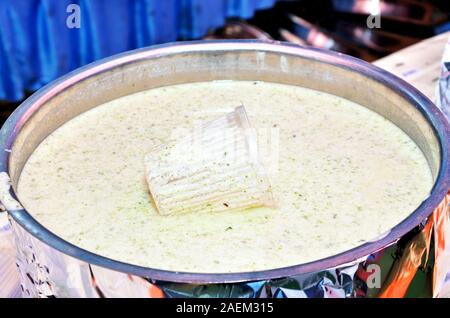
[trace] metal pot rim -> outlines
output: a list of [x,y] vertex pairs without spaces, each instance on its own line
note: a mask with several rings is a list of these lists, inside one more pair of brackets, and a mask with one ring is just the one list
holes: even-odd
[[[2,127],[0,137],[0,146],[3,150],[0,155],[0,171],[8,171],[9,152],[21,128],[32,114],[42,105],[61,91],[94,74],[135,61],[171,54],[179,54],[185,52],[224,51],[262,51],[288,54],[339,66],[346,69],[350,69],[394,89],[401,96],[407,100],[418,109],[432,126],[440,144],[441,158],[440,170],[430,194],[414,212],[384,235],[376,239],[336,255],[311,262],[287,267],[253,272],[229,273],[200,273],[178,272],[143,267],[110,259],[80,248],[55,235],[38,222],[25,209],[8,212],[15,221],[32,235],[58,251],[88,263],[126,273],[163,281],[193,283],[222,283],[273,279],[320,271],[356,261],[393,243],[428,218],[450,189],[450,126],[443,114],[431,101],[416,89],[401,79],[371,64],[344,54],[275,41],[233,40],[220,40],[218,41],[199,41],[170,43],[126,52],[97,61],[73,71],[40,89],[21,104],[8,119]],[[17,199],[13,189],[10,194]]]

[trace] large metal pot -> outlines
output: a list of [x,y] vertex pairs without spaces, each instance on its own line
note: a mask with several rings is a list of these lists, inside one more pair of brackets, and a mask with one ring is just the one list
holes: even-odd
[[[128,52],[99,61],[77,70],[48,85],[27,99],[10,117],[1,130],[1,151],[0,159],[2,183],[1,199],[8,211],[16,239],[18,267],[20,271],[24,295],[32,296],[201,296],[318,296],[405,296],[413,278],[421,273],[431,277],[433,289],[428,293],[437,295],[442,278],[444,244],[450,239],[443,234],[448,222],[448,192],[450,188],[450,128],[441,112],[417,90],[393,75],[355,58],[336,53],[275,42],[235,41],[193,42],[164,45]],[[340,254],[309,263],[283,268],[255,272],[220,274],[181,273],[141,267],[120,262],[97,255],[66,242],[49,231],[21,207],[14,192],[23,166],[38,144],[59,126],[86,110],[119,97],[154,87],[182,83],[226,79],[268,81],[298,85],[338,95],[363,105],[389,119],[403,130],[416,142],[427,158],[435,183],[430,195],[409,217],[380,237]],[[435,258],[428,257],[428,252],[434,250]],[[8,175],[13,187],[8,191]],[[432,267],[433,273],[424,272]],[[403,268],[408,270],[400,275]]]

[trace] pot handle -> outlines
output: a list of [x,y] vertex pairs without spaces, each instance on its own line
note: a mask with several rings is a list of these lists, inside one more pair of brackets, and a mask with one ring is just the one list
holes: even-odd
[[0,172],[0,213],[7,211],[9,211],[22,210],[23,208],[21,204],[14,198],[11,192],[11,182],[9,176],[6,172]]
[[14,199],[11,193],[11,185],[9,175],[5,172],[0,172],[0,256],[0,277],[5,278],[0,280],[0,298],[5,297],[20,297],[20,278],[15,259],[16,251],[13,238],[13,233],[11,225],[8,219],[8,215],[3,212],[23,209],[17,200]]

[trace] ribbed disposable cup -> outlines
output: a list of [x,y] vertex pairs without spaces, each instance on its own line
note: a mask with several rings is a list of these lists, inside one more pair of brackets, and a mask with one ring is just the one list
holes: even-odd
[[165,215],[205,211],[217,212],[228,210],[245,209],[258,206],[274,206],[271,186],[268,177],[258,159],[256,135],[252,129],[243,106],[239,106],[231,113],[212,121],[201,125],[185,136],[156,147],[146,155],[145,162],[147,181],[155,204],[160,214]]

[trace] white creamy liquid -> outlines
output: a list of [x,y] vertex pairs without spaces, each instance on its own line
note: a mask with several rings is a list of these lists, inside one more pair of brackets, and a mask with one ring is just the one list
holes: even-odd
[[[384,233],[407,217],[426,197],[432,187],[432,177],[425,158],[414,142],[396,126],[377,114],[361,106],[341,98],[305,88],[271,83],[230,81],[186,84],[148,90],[111,101],[86,112],[63,125],[42,142],[27,162],[21,176],[18,190],[20,199],[35,218],[57,235],[85,249],[117,260],[160,269],[196,272],[237,272],[270,269],[307,262],[333,255],[359,245]],[[160,216],[154,208],[145,180],[143,157],[152,147],[167,140],[171,136],[173,128],[190,128],[200,120],[211,120],[231,111],[240,104],[245,105],[251,124],[259,130],[279,130],[279,168],[271,177],[274,195],[278,203],[277,209],[262,208],[242,211]]]

